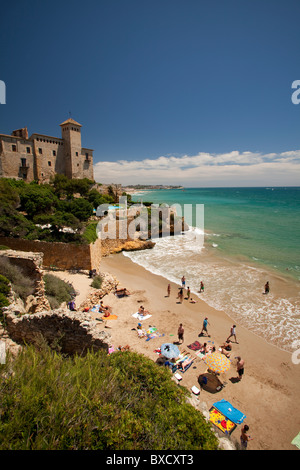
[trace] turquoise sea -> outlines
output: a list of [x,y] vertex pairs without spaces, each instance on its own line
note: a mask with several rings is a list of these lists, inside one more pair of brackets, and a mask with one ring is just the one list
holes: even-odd
[[[298,347],[296,343],[300,338],[300,251],[299,247],[300,229],[300,187],[268,188],[193,188],[143,191],[134,195],[132,199],[139,202],[165,203],[169,205],[179,204],[184,209],[184,204],[192,205],[195,214],[197,204],[204,204],[204,227],[199,227],[195,216],[191,221],[189,231],[179,235],[154,240],[156,244],[153,250],[126,253],[132,260],[149,270],[179,284],[181,276],[185,275],[187,282],[195,296],[202,296],[207,303],[214,307],[225,311],[236,321],[283,349],[290,351]],[[193,240],[197,231],[202,232],[204,228],[204,247],[199,250]],[[270,293],[263,296],[264,285],[267,279],[270,283]],[[204,294],[199,294],[200,279],[204,282]]]

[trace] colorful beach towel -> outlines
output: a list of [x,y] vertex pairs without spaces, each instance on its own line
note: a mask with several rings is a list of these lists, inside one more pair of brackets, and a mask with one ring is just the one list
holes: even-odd
[[217,409],[213,406],[209,409],[210,415],[210,421],[219,429],[226,434],[231,434],[236,427],[236,426],[237,425],[224,415]]
[[201,349],[202,345],[197,341],[195,341],[195,342],[187,346],[190,349],[194,351],[197,351]]
[[165,334],[160,334],[157,332],[153,332],[155,333],[147,334],[147,338],[146,341],[148,341],[154,338],[159,337],[165,336]]
[[101,318],[104,320],[114,320],[118,318],[117,315],[112,315],[112,314],[108,316],[102,316]]
[[227,401],[223,399],[218,402],[214,403],[213,406],[222,413],[228,418],[236,424],[241,424],[247,416],[235,408]]

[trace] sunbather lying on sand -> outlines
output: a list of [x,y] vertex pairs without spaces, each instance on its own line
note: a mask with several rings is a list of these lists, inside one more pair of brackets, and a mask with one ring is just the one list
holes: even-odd
[[208,343],[204,343],[200,350],[201,352],[205,354],[212,351],[213,347],[209,345],[206,344]]
[[232,349],[231,342],[229,341],[225,341],[219,348],[220,352],[226,356],[228,358],[230,358],[230,353]]
[[116,295],[120,295],[129,296],[130,294],[130,292],[125,288],[121,288],[117,289],[116,287],[115,292]]

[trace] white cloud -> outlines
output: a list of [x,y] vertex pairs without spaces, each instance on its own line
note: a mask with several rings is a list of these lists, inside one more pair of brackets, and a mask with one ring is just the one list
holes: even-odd
[[187,187],[244,186],[282,186],[299,185],[300,179],[300,150],[277,153],[263,154],[256,152],[242,152],[234,151],[222,154],[199,153],[193,156],[185,155],[180,157],[170,156],[161,156],[155,159],[133,160],[121,160],[112,162],[106,161],[99,162],[94,165],[94,177],[97,182],[106,183],[119,183],[123,185],[138,184],[165,184],[182,185]]

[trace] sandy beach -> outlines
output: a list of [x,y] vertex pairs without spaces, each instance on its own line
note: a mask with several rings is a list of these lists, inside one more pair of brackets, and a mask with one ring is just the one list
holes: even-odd
[[[218,348],[226,339],[234,322],[228,315],[209,306],[201,298],[195,305],[184,299],[182,305],[177,298],[179,284],[171,284],[171,295],[167,297],[167,280],[160,276],[154,275],[121,254],[117,254],[101,259],[101,271],[110,273],[118,279],[120,286],[126,287],[131,293],[129,297],[118,298],[112,293],[103,298],[104,304],[111,305],[113,314],[118,317],[105,323],[111,335],[114,348],[129,345],[131,350],[144,354],[156,361],[159,355],[154,351],[166,342],[178,342],[177,330],[181,322],[184,328],[184,342],[179,346],[180,352],[187,351],[195,355],[187,346],[195,341],[206,342]],[[229,401],[232,405],[246,415],[244,423],[250,427],[249,433],[253,439],[248,444],[248,450],[293,450],[298,449],[290,443],[300,430],[300,406],[299,402],[300,366],[292,363],[291,354],[268,343],[264,340],[236,323],[237,345],[232,337],[231,369],[219,377],[225,387],[215,394],[202,389],[199,399],[209,408],[216,402],[222,399]],[[199,387],[198,377],[208,369],[204,361],[195,356],[195,360],[191,367],[183,374],[180,384],[189,389],[194,385]],[[142,327],[146,330],[153,325],[162,336],[153,338],[149,342],[144,338],[139,338],[136,329],[139,321],[132,316],[142,304],[152,316],[142,321]],[[245,361],[245,372],[241,381],[237,381],[236,356],[241,356]],[[89,292],[88,283],[83,283],[80,289],[81,282],[78,276],[74,287],[82,291],[76,301],[79,306],[84,295],[83,291]],[[208,332],[211,337],[199,336],[205,316],[209,320]],[[230,434],[233,442],[239,441],[241,424]],[[76,274],[68,276],[65,272],[64,278],[74,282]],[[99,322],[99,329],[104,328],[104,324]],[[94,313],[94,317],[99,317],[99,313]]]

